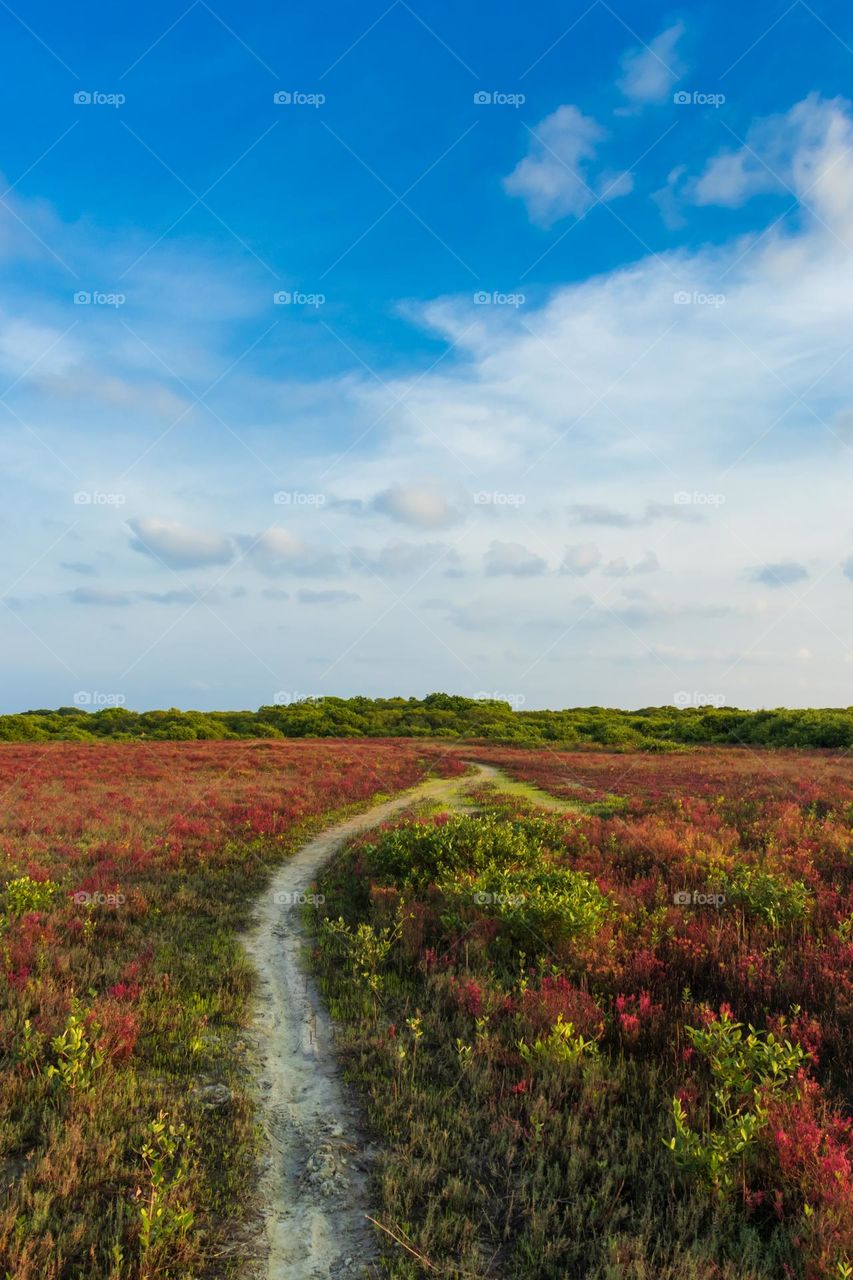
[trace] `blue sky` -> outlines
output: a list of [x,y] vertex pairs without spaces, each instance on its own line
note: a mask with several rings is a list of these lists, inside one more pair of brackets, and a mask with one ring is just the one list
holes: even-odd
[[853,518],[850,513],[853,184],[853,19],[842,3],[757,5],[514,5],[241,6],[200,1],[189,6],[3,7],[0,25],[6,61],[0,214],[0,424],[4,447],[3,710],[68,703],[234,707],[321,693],[420,694],[435,688],[510,697],[525,706],[723,701],[745,705],[846,705],[853,658]]

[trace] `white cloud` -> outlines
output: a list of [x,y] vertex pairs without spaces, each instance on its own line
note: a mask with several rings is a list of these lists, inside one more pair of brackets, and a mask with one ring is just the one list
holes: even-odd
[[529,550],[522,543],[493,541],[484,558],[486,576],[510,576],[527,577],[536,576],[545,572],[547,565],[543,558]]
[[749,127],[742,146],[724,149],[711,159],[691,188],[691,197],[695,204],[739,207],[755,195],[771,192],[801,194],[810,203],[822,204],[835,219],[850,223],[849,154],[853,139],[853,124],[849,116],[850,104],[842,98],[827,100],[813,93],[786,112],[758,120]]
[[441,542],[417,544],[397,540],[376,550],[353,547],[352,569],[376,573],[380,577],[419,577],[432,566],[448,568],[458,563],[459,556],[448,544]]
[[670,170],[663,186],[652,193],[652,198],[658,207],[665,226],[670,230],[679,230],[686,226],[686,220],[683,210],[684,198],[683,190],[687,177],[687,165],[679,165]]
[[370,505],[373,510],[398,522],[423,529],[445,529],[457,523],[464,517],[464,508],[457,494],[447,491],[436,484],[425,483],[417,485],[394,484],[374,497]]
[[656,572],[660,569],[660,564],[658,559],[654,552],[650,550],[646,550],[640,560],[633,565],[632,569],[632,573],[637,574],[642,574]]
[[602,570],[603,576],[618,578],[657,572],[660,568],[659,560],[653,551],[646,550],[640,560],[631,564],[625,556],[621,555],[612,559],[605,564]]
[[279,527],[271,527],[255,538],[245,537],[241,538],[247,560],[266,576],[275,577],[290,574],[300,576],[333,576],[342,573],[344,568],[342,557],[324,548],[308,544],[291,532]]
[[678,53],[677,46],[684,33],[684,23],[677,22],[664,30],[647,45],[629,50],[622,58],[622,75],[618,83],[620,90],[629,101],[638,105],[644,105],[666,99],[676,81],[684,74],[685,66]]
[[174,569],[190,568],[227,564],[233,559],[235,552],[233,540],[223,535],[195,529],[178,522],[148,518],[144,519],[131,519],[128,523],[134,534],[130,544],[133,549]]
[[528,154],[503,181],[506,192],[524,199],[530,220],[545,227],[570,214],[580,216],[598,200],[606,201],[628,194],[633,184],[629,174],[593,176],[589,169],[607,133],[597,122],[570,105],[563,105],[539,123],[531,132]]
[[600,566],[602,559],[602,553],[597,545],[590,542],[567,546],[561,568],[561,572],[583,577]]
[[[437,299],[414,312],[431,335],[455,344],[452,356],[422,373],[382,370],[384,387],[357,372],[297,386],[240,366],[220,389],[233,397],[227,418],[253,451],[218,429],[216,450],[198,448],[199,435],[180,426],[131,471],[124,510],[72,506],[75,488],[106,490],[156,436],[150,425],[133,440],[127,416],[104,449],[113,414],[98,421],[44,391],[68,374],[61,355],[14,392],[33,396],[27,419],[81,477],[79,487],[28,432],[10,433],[7,535],[26,525],[17,567],[38,562],[22,590],[35,629],[73,666],[90,664],[89,688],[154,645],[127,680],[128,700],[153,706],[197,677],[213,688],[212,703],[269,702],[276,687],[316,687],[310,676],[340,659],[324,689],[343,692],[360,686],[362,653],[387,653],[375,689],[410,689],[414,669],[424,688],[519,689],[531,705],[592,701],[637,705],[668,700],[676,689],[720,690],[740,705],[789,701],[790,669],[799,646],[817,654],[809,699],[833,703],[849,666],[824,660],[830,641],[822,624],[846,635],[853,568],[838,567],[837,530],[850,531],[850,371],[846,351],[853,328],[853,261],[839,240],[850,242],[853,160],[842,149],[851,122],[838,103],[830,111],[811,105],[823,128],[802,130],[786,164],[808,207],[782,223],[721,243],[663,253],[532,296],[521,312],[472,305],[471,295]],[[341,656],[345,608],[276,605],[282,586],[349,588],[356,577],[348,547],[367,546],[373,566],[405,578],[420,553],[405,548],[464,518],[465,581],[440,576],[441,608],[394,608],[353,658]],[[167,552],[196,562],[248,556],[228,577],[248,576],[251,565],[267,577],[231,617],[258,663],[201,609],[184,610],[176,580],[151,556],[132,555],[116,532],[127,511],[180,513],[201,541],[180,539],[165,521]],[[257,459],[309,491],[324,492],[328,483],[362,497],[361,504],[288,511],[288,530],[267,531],[253,554],[249,536],[221,532],[264,528],[275,486]],[[201,389],[221,371],[223,349],[201,322],[190,343],[173,328],[148,336],[181,373]],[[34,299],[20,308],[33,322],[27,336],[0,313],[7,377],[14,379],[63,326]],[[139,381],[151,386],[154,363],[130,336],[119,350],[112,324],[100,367],[93,359],[89,314],[70,337],[73,370],[135,366]],[[782,562],[809,569],[807,608],[789,590],[757,589],[750,567]],[[101,578],[127,588],[71,595],[61,562],[97,565]],[[352,613],[380,618],[389,593],[362,572]],[[521,548],[515,559],[491,555],[505,570],[537,566],[527,577],[490,577],[481,568],[492,538]],[[50,673],[29,634],[10,619],[6,653]],[[538,569],[537,560],[584,575],[601,603],[567,601],[572,579]],[[474,506],[478,491],[524,496],[520,506]],[[340,439],[358,439],[384,412],[367,448],[354,449],[339,462]],[[700,296],[724,293],[722,305],[672,305],[677,290]],[[37,705],[68,700],[68,689],[45,683]],[[17,576],[8,535],[0,549],[9,582]],[[165,604],[181,625],[163,642]],[[621,559],[633,574],[610,577],[601,568]],[[38,558],[73,521],[76,525],[56,551]],[[381,546],[391,527],[413,542]],[[649,541],[667,569],[654,578]],[[120,633],[126,603],[134,604],[133,626]],[[507,589],[524,597],[524,609],[507,607]],[[287,653],[278,628],[287,612]],[[656,594],[630,594],[654,581]],[[554,643],[571,628],[585,635]],[[772,628],[773,650],[760,637]]]

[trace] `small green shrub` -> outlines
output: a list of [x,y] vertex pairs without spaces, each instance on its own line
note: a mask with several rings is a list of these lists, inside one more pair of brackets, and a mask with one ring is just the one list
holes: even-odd
[[595,1056],[598,1052],[598,1044],[593,1040],[584,1038],[580,1033],[576,1032],[573,1023],[564,1021],[559,1014],[557,1019],[546,1036],[537,1037],[532,1044],[522,1039],[518,1043],[519,1052],[525,1062],[532,1065],[537,1063],[551,1065],[573,1065],[586,1056]]
[[9,916],[19,916],[32,912],[49,910],[56,896],[60,891],[60,886],[51,880],[37,881],[26,875],[8,882],[5,887],[5,901],[6,911]]
[[750,1026],[746,1036],[742,1025],[724,1013],[719,1020],[702,1029],[685,1028],[692,1047],[706,1059],[712,1078],[708,1127],[700,1132],[691,1128],[679,1097],[672,1099],[676,1134],[666,1142],[680,1167],[698,1177],[721,1197],[729,1190],[742,1172],[767,1118],[767,1100],[791,1085],[792,1078],[809,1056],[802,1047],[777,1038],[772,1032],[762,1033]]
[[783,880],[760,867],[740,865],[726,875],[724,886],[727,902],[739,907],[747,914],[759,919],[772,928],[792,925],[806,919],[811,902],[811,896],[805,884],[799,880]]
[[537,859],[542,851],[541,824],[503,820],[495,813],[483,817],[453,816],[442,822],[417,822],[398,827],[384,834],[381,839],[365,848],[364,859],[367,870],[374,880],[418,887],[451,879],[459,872],[477,871],[492,866],[523,865]]
[[[96,1073],[103,1067],[105,1059],[103,1054],[88,1036],[84,1020],[76,1003],[68,1015],[64,1030],[51,1040],[51,1048],[56,1057],[56,1062],[47,1067],[46,1075],[58,1088],[70,1091],[85,1091],[91,1087]],[[96,1024],[91,1030],[97,1032]]]
[[606,913],[609,901],[590,877],[580,872],[540,862],[519,870],[487,867],[470,883],[450,882],[440,886],[442,893],[459,908],[469,902],[480,912],[494,917],[501,922],[501,947],[514,955],[520,950],[529,955],[544,954],[563,942],[595,932]]

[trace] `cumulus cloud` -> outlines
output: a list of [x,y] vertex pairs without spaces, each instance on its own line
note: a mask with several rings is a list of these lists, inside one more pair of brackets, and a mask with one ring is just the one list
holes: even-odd
[[528,153],[504,180],[504,187],[508,194],[522,198],[532,221],[547,228],[557,220],[571,214],[579,216],[598,201],[606,201],[629,194],[634,182],[629,174],[594,176],[590,170],[600,145],[609,135],[598,123],[571,105],[563,105],[539,123],[531,132]]
[[753,580],[769,587],[776,588],[790,585],[808,579],[809,575],[808,569],[803,565],[794,561],[783,561],[759,566],[753,570],[751,576]]
[[643,574],[659,571],[660,565],[658,558],[652,550],[646,550],[642,558],[633,566],[632,571],[635,574]]
[[[521,309],[473,307],[471,296],[438,299],[415,311],[428,331],[453,345],[453,356],[418,376],[386,370],[383,388],[355,371],[345,379],[319,379],[295,397],[277,383],[294,421],[313,410],[321,424],[358,430],[388,411],[368,450],[354,450],[346,461],[348,492],[386,497],[336,510],[328,502],[322,520],[339,520],[346,543],[380,544],[391,531],[414,541],[447,536],[429,531],[467,515],[472,558],[483,556],[492,535],[558,548],[594,537],[593,567],[570,547],[565,566],[586,583],[619,556],[647,577],[603,578],[611,609],[599,609],[590,663],[568,686],[544,676],[548,640],[528,621],[538,607],[574,627],[577,615],[554,600],[571,580],[539,573],[524,584],[524,617],[506,609],[505,578],[483,577],[500,599],[478,603],[470,582],[441,581],[448,602],[429,618],[440,638],[446,625],[461,660],[478,668],[470,688],[512,688],[510,649],[523,643],[530,651],[529,705],[538,700],[660,702],[661,686],[632,668],[622,683],[612,656],[625,641],[623,626],[644,625],[649,647],[676,635],[683,651],[718,653],[727,664],[754,660],[756,636],[778,621],[779,649],[761,660],[768,671],[737,684],[739,665],[722,685],[699,673],[688,682],[665,674],[664,697],[677,688],[725,689],[734,701],[785,701],[787,671],[800,644],[822,657],[826,640],[803,609],[786,622],[789,593],[749,581],[758,557],[742,548],[793,548],[800,568],[830,562],[832,531],[849,526],[849,497],[838,458],[850,428],[849,334],[853,329],[853,261],[839,240],[849,241],[853,161],[824,133],[800,135],[789,173],[817,177],[795,217],[744,233],[744,219],[735,219],[736,237],[643,256],[614,270],[556,285]],[[215,458],[200,454],[176,431],[168,455],[134,472],[134,504],[150,493],[211,494],[211,504],[229,494],[229,529],[261,528],[252,504],[255,462],[224,446]],[[321,519],[293,510],[286,543],[265,541],[253,562],[271,592],[318,562],[342,574],[331,582],[295,577],[295,586],[379,588],[354,574],[348,551],[331,537],[326,549],[307,545]],[[402,688],[414,661],[450,688],[463,671],[430,635],[390,617],[381,639],[392,659],[383,677]],[[50,517],[79,520],[63,555],[107,569],[103,540],[114,510],[70,511],[67,484],[60,476]],[[91,629],[92,607],[100,604],[99,627],[122,621],[121,606],[138,595],[127,590],[83,595],[70,605],[71,570],[56,583],[69,627],[68,657]],[[401,498],[400,476],[433,477],[439,494],[454,495],[462,477],[469,491],[524,492],[524,510],[489,507],[482,518],[470,499],[447,498],[428,514]],[[88,478],[103,475],[103,437],[88,424],[47,436]],[[281,657],[274,625],[286,611],[260,590],[245,613],[254,648],[270,666]],[[319,661],[314,623],[343,621],[346,611],[298,609],[287,610],[294,664]],[[204,610],[194,609],[169,656],[178,668],[186,653],[220,661]],[[819,584],[813,568],[815,612],[839,629],[853,564]],[[24,437],[11,472],[39,502],[50,477],[40,453]],[[313,476],[330,460],[324,435],[306,432],[302,447],[289,437],[286,464]],[[6,350],[11,377],[21,374],[45,343],[9,337]],[[725,506],[670,506],[664,489],[709,492],[726,489]],[[839,685],[831,664],[815,661],[808,695],[831,703]],[[672,306],[675,289],[726,294],[724,307]],[[59,532],[34,526],[26,556],[33,561]],[[661,580],[661,598],[629,598],[624,589]],[[652,542],[668,571],[656,578],[640,551]],[[248,399],[234,426],[267,420]],[[152,564],[124,550],[139,575]],[[235,557],[252,540],[230,535]],[[704,612],[678,608],[690,597],[703,602]],[[279,470],[284,460],[257,429]],[[565,504],[583,497],[569,526]],[[32,608],[47,608],[54,597],[41,594]],[[821,520],[814,519],[814,492],[821,494]],[[383,559],[387,572],[406,557]],[[199,341],[199,360],[213,358]],[[835,439],[817,418],[837,427]]]
[[343,572],[344,566],[342,556],[325,548],[308,544],[291,532],[280,527],[271,527],[255,538],[244,537],[240,540],[245,549],[246,559],[263,574],[272,578],[290,574],[300,576],[332,576]]
[[641,575],[658,571],[660,566],[657,556],[651,551],[647,549],[641,559],[632,565],[623,555],[609,561],[604,567],[602,571],[605,576],[614,577],[626,577],[636,575]]
[[149,518],[129,520],[128,524],[134,535],[129,543],[133,549],[173,569],[195,568],[227,564],[233,559],[235,552],[234,544],[231,538],[221,534],[196,529],[178,522]]
[[809,198],[832,203],[837,213],[849,208],[849,188],[845,173],[837,168],[853,144],[853,126],[849,117],[850,104],[843,98],[825,99],[814,92],[786,112],[761,119],[751,125],[742,146],[724,149],[711,159],[690,190],[695,204],[739,207],[754,196],[762,193],[809,192]]
[[371,509],[400,523],[423,529],[440,529],[447,528],[459,522],[466,513],[459,497],[436,484],[426,483],[418,485],[395,484],[377,494],[369,504]]
[[567,546],[561,568],[561,572],[578,576],[585,576],[602,564],[602,553],[596,544],[589,542]]
[[627,51],[621,59],[622,73],[617,85],[625,97],[634,104],[641,105],[662,101],[667,97],[673,85],[684,73],[685,67],[679,55],[677,46],[684,33],[684,23],[677,22],[665,29],[648,44]]
[[522,543],[493,541],[484,558],[486,576],[506,576],[531,577],[543,573],[547,567],[545,560],[529,550]]
[[352,551],[352,568],[356,571],[360,570],[372,572],[381,577],[413,577],[421,574],[434,565],[454,566],[458,561],[458,553],[446,543],[436,542],[417,544],[397,540],[375,550],[354,547]]

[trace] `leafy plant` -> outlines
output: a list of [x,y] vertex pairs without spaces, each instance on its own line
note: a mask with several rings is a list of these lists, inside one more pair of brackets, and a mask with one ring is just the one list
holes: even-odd
[[811,895],[802,880],[784,880],[760,867],[740,864],[727,874],[724,880],[724,890],[727,902],[740,907],[748,914],[759,919],[772,928],[798,923],[806,917],[811,901]]
[[537,859],[542,849],[540,824],[502,820],[496,813],[477,818],[457,814],[441,821],[409,823],[395,828],[364,849],[364,862],[375,880],[422,888],[430,884],[447,883],[458,873],[525,864]]
[[373,1000],[374,1012],[378,1011],[384,985],[383,970],[394,945],[400,938],[403,927],[402,919],[393,927],[375,928],[365,922],[360,923],[354,928],[349,927],[342,917],[335,920],[325,920],[322,927],[321,944],[346,960],[359,984],[369,993]]
[[572,1023],[563,1021],[561,1014],[546,1036],[540,1036],[531,1044],[522,1039],[518,1043],[519,1052],[526,1063],[535,1063],[559,1065],[573,1065],[585,1056],[594,1056],[598,1051],[598,1045],[594,1040],[586,1039],[576,1031]]
[[166,1112],[160,1111],[155,1119],[150,1122],[148,1139],[142,1147],[141,1155],[148,1179],[148,1191],[138,1188],[140,1231],[140,1246],[143,1259],[156,1247],[185,1234],[193,1226],[194,1216],[193,1211],[180,1200],[179,1194],[188,1178],[188,1133],[186,1124],[176,1125],[169,1121]]
[[26,875],[7,882],[5,889],[5,900],[7,915],[12,916],[19,916],[32,912],[49,910],[60,890],[60,885],[48,879],[40,881]]
[[725,1011],[705,1028],[685,1028],[691,1045],[706,1061],[711,1073],[710,1112],[708,1127],[698,1130],[691,1128],[681,1099],[677,1096],[672,1100],[676,1133],[667,1142],[679,1166],[699,1176],[720,1196],[729,1190],[740,1172],[742,1176],[749,1155],[767,1119],[769,1099],[786,1088],[809,1056],[804,1049],[769,1032],[761,1033],[750,1026],[745,1035],[743,1026]]
[[[95,1075],[104,1065],[104,1054],[88,1036],[86,1024],[75,1001],[67,1018],[64,1030],[51,1040],[51,1047],[57,1059],[56,1063],[48,1066],[45,1075],[58,1086],[71,1092],[87,1090],[92,1087]],[[97,1024],[92,1024],[91,1030],[97,1031]]]

